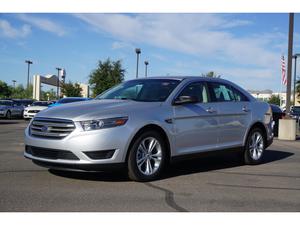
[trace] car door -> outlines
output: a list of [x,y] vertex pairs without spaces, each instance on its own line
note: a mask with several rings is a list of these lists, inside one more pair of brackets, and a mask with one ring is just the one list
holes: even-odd
[[14,102],[12,108],[12,115],[15,116],[19,116],[21,114],[22,108],[21,103],[19,102]]
[[209,82],[208,87],[209,85],[210,95],[212,96],[212,100],[218,104],[219,114],[219,133],[220,131],[219,146],[220,148],[241,146],[243,143],[243,138],[251,120],[251,111],[249,101],[247,101],[247,97],[245,96],[239,91],[228,84],[219,82]]
[[219,135],[218,134],[218,125],[217,110],[215,103],[211,103],[209,100],[209,96],[207,86],[205,82],[200,81],[187,84],[179,93],[174,99],[179,99],[180,96],[195,96],[198,98],[198,102],[194,103],[175,105],[173,107],[174,117],[173,121],[175,130],[175,154],[179,155],[182,154],[186,154],[195,153],[208,150],[213,150],[217,145]]

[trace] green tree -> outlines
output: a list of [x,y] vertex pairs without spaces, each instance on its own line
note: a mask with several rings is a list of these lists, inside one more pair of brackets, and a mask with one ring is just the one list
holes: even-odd
[[98,66],[89,76],[89,83],[93,90],[93,95],[94,97],[99,94],[108,89],[124,81],[124,77],[125,69],[122,68],[122,65],[120,60],[114,61],[110,61],[112,60],[108,59],[105,61],[100,61],[98,62]]
[[31,85],[30,83],[29,88],[24,88],[22,84],[19,85],[14,88],[12,88],[11,98],[22,99],[32,99],[33,87],[32,83]]
[[5,84],[5,82],[0,80],[0,98],[9,98],[11,96],[12,92],[12,87],[8,86],[6,82]]
[[68,83],[64,83],[61,88],[61,91],[65,96],[70,97],[79,97],[83,96],[81,94],[82,89],[78,83],[74,83],[74,85],[70,80]]
[[272,95],[268,101],[269,104],[274,104],[280,106],[280,99],[279,95]]
[[[300,97],[300,80],[298,80],[296,84],[296,89],[297,97]],[[300,104],[300,101],[298,101],[299,102]]]
[[205,74],[202,74],[202,77],[216,78],[220,78],[221,76],[222,75],[218,75],[213,71],[211,71]]

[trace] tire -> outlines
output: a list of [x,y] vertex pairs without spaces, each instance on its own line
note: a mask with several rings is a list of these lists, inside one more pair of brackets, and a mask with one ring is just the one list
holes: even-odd
[[244,147],[244,160],[245,164],[251,165],[255,165],[261,163],[263,158],[264,153],[266,146],[266,141],[264,137],[264,135],[261,129],[257,128],[253,128],[249,133],[247,137],[246,143]]
[[[139,136],[134,142],[129,150],[129,154],[127,163],[128,165],[128,175],[130,179],[136,181],[140,182],[151,181],[157,179],[161,174],[166,163],[167,159],[167,149],[166,144],[162,137],[158,132],[154,131],[146,131]],[[151,147],[154,144],[152,151],[150,151]]]
[[11,119],[11,112],[9,111],[7,111],[6,115],[6,119]]

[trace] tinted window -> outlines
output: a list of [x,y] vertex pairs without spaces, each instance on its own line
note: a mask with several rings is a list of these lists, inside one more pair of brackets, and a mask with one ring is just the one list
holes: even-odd
[[134,80],[123,83],[103,93],[96,97],[96,99],[129,99],[137,101],[150,102],[158,102],[165,101],[174,89],[179,83],[179,80],[163,79],[142,79],[140,80]]
[[212,99],[214,101],[220,102],[229,101],[235,101],[235,98],[232,90],[230,86],[225,84],[220,83],[210,82],[209,85],[210,90]]
[[178,97],[183,96],[194,96],[198,98],[199,102],[204,103],[208,102],[208,95],[206,87],[204,83],[202,82],[197,82],[195,83],[189,84],[189,85],[185,87]]
[[0,105],[11,106],[12,104],[12,102],[10,101],[0,101]]

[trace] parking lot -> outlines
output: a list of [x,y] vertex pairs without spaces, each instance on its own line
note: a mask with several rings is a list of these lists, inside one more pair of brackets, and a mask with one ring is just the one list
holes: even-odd
[[168,169],[161,180],[148,183],[138,183],[130,181],[126,176],[126,171],[107,173],[85,173],[57,172],[39,167],[23,157],[23,132],[28,122],[21,120],[0,120],[0,211],[95,211],[99,212],[110,211],[115,212],[124,211],[128,212],[151,211],[159,212],[182,211],[190,211],[194,212],[211,211],[300,211],[300,140],[293,142],[275,140],[266,152],[264,163],[257,166],[245,166],[240,163],[236,154],[212,156],[208,156],[175,164]]

